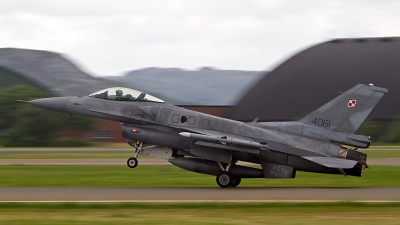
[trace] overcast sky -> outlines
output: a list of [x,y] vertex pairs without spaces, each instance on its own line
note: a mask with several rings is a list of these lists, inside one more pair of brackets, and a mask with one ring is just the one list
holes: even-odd
[[204,66],[211,66],[221,69],[254,70],[269,70],[297,52],[318,43],[335,38],[389,36],[400,36],[400,1],[327,0],[323,1],[245,0],[240,1],[232,0],[185,0],[158,1],[108,0],[0,0],[0,47],[9,47],[48,50],[65,54],[76,62],[86,71],[93,75],[120,75],[129,70],[147,67],[178,67],[186,69],[194,69]]

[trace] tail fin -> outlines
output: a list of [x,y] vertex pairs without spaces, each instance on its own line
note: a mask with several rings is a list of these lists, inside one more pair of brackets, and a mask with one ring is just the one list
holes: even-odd
[[388,89],[374,86],[371,83],[370,85],[358,84],[329,102],[319,108],[298,121],[313,126],[317,126],[348,133],[354,133],[360,126],[375,106],[383,96],[384,94],[388,92]]

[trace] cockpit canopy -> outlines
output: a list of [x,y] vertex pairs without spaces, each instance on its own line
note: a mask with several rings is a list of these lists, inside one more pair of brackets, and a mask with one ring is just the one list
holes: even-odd
[[98,91],[89,95],[89,97],[104,99],[118,101],[138,101],[153,102],[164,103],[164,101],[148,94],[132,89],[120,87],[111,87],[113,88],[109,88]]

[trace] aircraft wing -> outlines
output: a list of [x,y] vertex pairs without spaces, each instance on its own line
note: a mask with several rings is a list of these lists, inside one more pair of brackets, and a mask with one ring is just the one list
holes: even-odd
[[[181,132],[180,135],[186,137],[191,138],[195,140],[200,140],[194,144],[229,150],[246,152],[249,153],[257,154],[261,151],[273,151],[285,153],[298,156],[310,161],[324,166],[330,168],[345,169],[349,169],[354,167],[358,162],[353,160],[335,158],[315,152],[290,146],[284,144],[273,142],[265,143],[239,139],[211,135],[194,133],[186,132]],[[216,141],[220,144],[215,144]]]
[[247,140],[234,138],[230,134],[228,138],[224,133],[218,133],[221,135],[215,136],[216,135],[203,134],[187,132],[181,132],[180,135],[186,137],[197,140],[196,144],[201,145],[206,145],[203,143],[214,143],[216,142],[220,144],[211,147],[224,148],[222,149],[231,150],[247,152],[252,149],[258,150],[253,153],[259,153],[260,150],[265,151],[274,151],[281,152],[294,155],[303,156],[327,156],[322,154],[306,150],[275,142],[267,142],[269,143],[262,142],[258,142],[251,140]]

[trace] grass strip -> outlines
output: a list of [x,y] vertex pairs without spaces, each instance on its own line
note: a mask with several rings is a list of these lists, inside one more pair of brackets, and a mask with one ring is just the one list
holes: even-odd
[[367,162],[368,160],[368,159],[383,158],[400,158],[400,150],[376,150],[370,149],[372,150],[364,151],[360,151],[367,154]]
[[340,224],[398,224],[400,207],[400,203],[368,203],[339,202],[335,203],[183,203],[163,204],[141,203],[107,204],[49,203],[34,204],[10,203],[0,203],[0,224],[99,224],[103,225],[114,224],[226,224]]
[[[60,153],[55,152],[47,153],[8,153],[0,154],[0,159],[104,159],[115,158],[128,159],[128,158],[133,156],[134,155],[134,151],[130,152],[122,153],[114,153],[106,152],[108,153],[100,152],[90,152],[64,153],[60,152]],[[142,159],[142,157],[147,157],[145,156],[141,156]]]
[[[44,166],[9,165],[5,166],[0,166],[0,174],[1,186],[6,187],[216,187],[215,177],[207,175],[190,172],[174,166],[139,166],[134,169],[130,169],[126,166],[99,166],[95,165],[87,166]],[[362,178],[349,176],[321,174],[298,172],[295,179],[243,179],[240,186],[243,187],[400,187],[400,168],[387,166],[376,166],[367,170]]]

